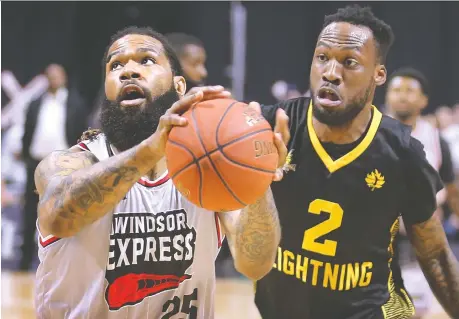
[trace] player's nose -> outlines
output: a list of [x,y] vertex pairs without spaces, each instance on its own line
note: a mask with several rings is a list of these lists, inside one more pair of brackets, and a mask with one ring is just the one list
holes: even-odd
[[140,72],[135,65],[135,63],[131,61],[130,62],[126,64],[119,76],[121,82],[128,80],[141,78],[141,74]]
[[342,68],[340,64],[336,61],[331,60],[326,66],[322,75],[322,79],[327,82],[329,82],[335,85],[339,85],[342,81]]

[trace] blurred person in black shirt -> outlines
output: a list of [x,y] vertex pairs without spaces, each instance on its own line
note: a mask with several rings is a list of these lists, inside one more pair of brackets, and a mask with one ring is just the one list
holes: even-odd
[[165,36],[177,54],[184,73],[184,76],[187,82],[187,91],[194,87],[205,85],[208,73],[205,65],[207,58],[207,54],[203,42],[195,36],[183,33],[170,33]]

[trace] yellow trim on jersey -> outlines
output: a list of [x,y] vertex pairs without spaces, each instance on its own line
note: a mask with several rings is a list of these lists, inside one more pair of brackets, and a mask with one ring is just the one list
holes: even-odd
[[382,119],[382,113],[374,106],[372,106],[373,110],[373,115],[369,129],[363,140],[352,150],[335,161],[328,154],[323,147],[316,134],[313,127],[312,114],[312,99],[308,109],[307,122],[309,137],[316,152],[331,174],[332,173],[349,164],[360,156],[368,147],[373,140],[376,134]]
[[399,228],[399,218],[397,218],[391,227],[390,231],[391,235],[390,242],[388,248],[389,257],[388,266],[390,271],[388,280],[388,284],[389,300],[383,305],[381,307],[382,312],[385,319],[406,319],[411,318],[415,313],[415,308],[407,294],[405,290],[400,288],[398,293],[393,280],[393,275],[391,269],[391,264],[393,259],[394,253],[393,246],[393,242],[398,232]]

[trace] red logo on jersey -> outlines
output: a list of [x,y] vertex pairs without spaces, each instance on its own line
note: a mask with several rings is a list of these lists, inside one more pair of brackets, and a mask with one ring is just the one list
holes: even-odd
[[125,305],[131,304],[135,304],[143,300],[145,297],[150,296],[169,289],[174,289],[178,287],[180,283],[187,279],[191,279],[191,275],[186,275],[179,277],[172,275],[159,275],[137,274],[128,274],[115,280],[109,287],[107,291],[107,300],[111,309],[118,309]]
[[178,288],[180,283],[192,277],[185,272],[193,262],[196,236],[196,229],[188,227],[186,211],[182,210],[178,210],[158,214],[146,213],[122,213],[114,214],[110,239],[110,247],[106,273],[108,284],[105,295],[106,300],[110,310],[116,310],[128,305],[133,305],[139,303],[147,297],[155,295],[163,291]]

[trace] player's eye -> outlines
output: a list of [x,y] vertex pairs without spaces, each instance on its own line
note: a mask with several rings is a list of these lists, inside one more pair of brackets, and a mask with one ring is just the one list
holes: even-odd
[[346,59],[344,65],[346,65],[344,66],[348,68],[352,68],[356,66],[357,66],[358,62],[354,59],[350,58],[348,59]]
[[156,61],[152,58],[149,57],[142,59],[141,63],[144,65],[152,65],[156,63]]
[[327,61],[327,58],[325,54],[319,54],[318,53],[317,58],[320,62],[324,62]]
[[113,62],[110,66],[110,70],[113,71],[118,69],[122,66],[121,63],[114,61],[116,62]]

